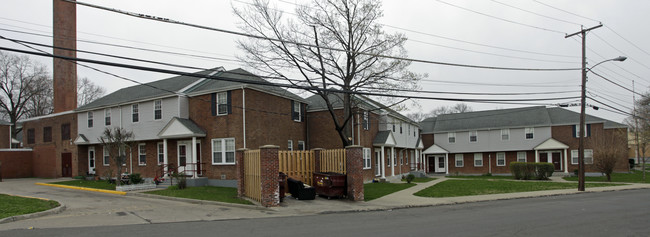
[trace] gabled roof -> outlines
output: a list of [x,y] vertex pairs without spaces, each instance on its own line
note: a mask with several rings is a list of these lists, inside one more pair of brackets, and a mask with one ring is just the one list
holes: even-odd
[[77,138],[75,139],[73,143],[77,145],[86,144],[90,143],[89,142],[89,141],[85,136],[84,134],[79,134]]
[[534,150],[546,150],[561,149],[565,149],[569,148],[569,146],[552,138],[550,138],[540,144],[538,146],[534,147]]
[[177,117],[175,117],[158,133],[158,137],[163,138],[169,138],[192,137],[206,137],[206,132],[195,123],[191,120]]
[[[380,103],[365,96],[361,95],[351,95],[351,99],[353,102],[353,107],[359,107],[363,109],[369,110],[373,110],[374,113],[379,113],[383,112],[387,113],[392,116],[399,118],[403,120],[417,125],[417,123],[409,118],[390,108]],[[313,95],[307,98],[309,106],[307,110],[309,112],[324,110],[327,110],[327,105],[324,99],[319,95]],[[343,109],[343,93],[329,93],[328,98],[334,109]]]
[[373,143],[374,146],[384,146],[393,147],[397,144],[395,139],[391,131],[386,130],[384,131],[379,131],[375,137]]
[[422,154],[442,154],[449,153],[448,151],[441,147],[435,144],[433,144],[433,145],[426,149]]
[[306,100],[280,87],[271,86],[237,82],[218,79],[221,78],[250,81],[253,82],[267,83],[269,82],[260,77],[245,70],[240,68],[227,71],[215,75],[216,79],[210,78],[200,82],[184,91],[183,92],[191,96],[204,94],[234,89],[235,88],[240,88],[244,86],[247,88],[252,88],[260,91],[295,100],[306,102]]
[[[561,108],[549,108],[547,109],[553,125],[573,125],[579,122],[579,118],[580,114],[572,111]],[[585,124],[598,123],[604,123],[604,128],[623,128],[628,127],[623,124],[597,117],[586,114],[585,119]]]
[[[76,111],[83,111],[105,107],[114,106],[121,104],[129,103],[143,100],[173,96],[181,90],[190,85],[202,79],[203,78],[188,76],[177,76],[169,78],[155,81],[139,85],[124,88],[102,97],[90,103],[76,109]],[[200,75],[208,75],[217,73],[223,71],[223,68],[219,67],[194,73]]]

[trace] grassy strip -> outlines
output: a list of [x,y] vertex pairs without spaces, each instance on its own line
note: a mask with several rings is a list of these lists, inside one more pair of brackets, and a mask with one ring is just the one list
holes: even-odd
[[[613,173],[612,176],[611,181],[614,182],[637,183],[650,183],[650,173],[646,173],[646,179],[644,182],[643,177],[643,171],[633,170],[632,173]],[[585,177],[585,181],[590,182],[607,182],[606,176],[599,176],[597,177]],[[578,177],[564,177],[565,180],[570,181],[578,181]]]
[[34,198],[30,198],[0,194],[0,219],[8,217],[39,212],[51,209],[59,206],[60,204],[58,202],[50,200],[43,200]]
[[114,184],[108,183],[107,181],[103,180],[71,180],[69,181],[54,182],[50,184],[55,184],[72,186],[90,188],[109,190],[115,190],[116,185]]
[[364,193],[365,201],[370,201],[398,191],[415,186],[414,182],[410,184],[406,183],[369,183],[364,185]]
[[[418,183],[424,183],[432,181],[436,179],[437,178],[421,177],[417,177],[411,182]],[[401,181],[406,182],[406,179],[401,179]]]
[[514,180],[513,176],[509,175],[489,176],[482,175],[480,176],[445,176],[448,178],[452,178],[471,179],[490,180]]
[[228,203],[243,204],[252,205],[252,203],[246,200],[237,197],[237,188],[207,186],[201,187],[188,187],[184,189],[178,189],[177,186],[171,186],[164,190],[159,190],[146,192],[144,193],[165,196],[185,198],[192,199],[214,201],[224,202]]
[[[577,184],[573,183],[546,182],[544,181],[531,181],[527,182],[523,181],[487,180],[448,180],[415,193],[416,196],[427,197],[451,197],[464,196],[481,195],[506,193],[525,192],[562,189],[568,189],[577,188]],[[591,188],[595,187],[612,186],[620,185],[621,184],[599,183],[590,183],[585,186]]]

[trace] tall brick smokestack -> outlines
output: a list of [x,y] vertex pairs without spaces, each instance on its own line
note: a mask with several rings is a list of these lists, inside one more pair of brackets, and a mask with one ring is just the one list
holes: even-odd
[[[76,51],[60,49],[55,49],[58,47],[69,49],[76,49],[76,4],[60,0],[53,0],[53,32],[54,36],[53,41],[55,55],[61,55],[69,57],[76,57]],[[77,105],[77,68],[75,63],[66,60],[54,58],[53,63],[53,89],[54,97],[53,101],[54,113],[62,112],[76,109]]]

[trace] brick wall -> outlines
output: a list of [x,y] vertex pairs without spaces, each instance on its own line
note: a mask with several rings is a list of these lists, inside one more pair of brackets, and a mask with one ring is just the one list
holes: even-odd
[[32,151],[28,150],[5,150],[0,152],[0,179],[17,178],[23,178],[32,177],[33,175],[32,167],[33,163],[32,156]]
[[[53,61],[53,89],[54,97],[53,101],[54,113],[62,112],[76,109],[77,103],[77,71],[76,64],[67,60],[54,58]],[[53,0],[53,28],[54,38],[53,43],[55,47],[71,49],[76,49],[76,4],[59,0]],[[70,57],[76,57],[76,51],[60,49],[54,48],[54,54]]]
[[[574,137],[573,130],[573,125],[566,125],[564,126],[553,126],[551,131],[553,138],[569,146],[567,151],[568,161],[568,171],[571,173],[578,168],[578,164],[571,164],[571,150],[578,150],[579,144],[579,137]],[[585,149],[597,149],[592,145],[598,137],[618,136],[618,133],[626,134],[624,129],[604,129],[603,123],[590,124],[591,130],[591,136],[584,138]],[[615,172],[627,172],[629,168],[627,158],[627,153],[621,155],[621,160],[617,162]],[[585,164],[585,172],[598,172],[595,168],[593,164]],[[624,143],[625,149],[627,152],[627,143]],[[621,139],[626,139],[625,135],[622,135]],[[594,156],[594,160],[598,159]]]
[[[72,176],[83,175],[87,172],[88,167],[87,163],[81,166],[78,156],[77,146],[72,143],[77,135],[77,116],[73,113],[64,114],[54,115],[50,117],[46,117],[35,120],[30,120],[23,123],[23,132],[33,128],[35,132],[35,144],[28,144],[27,139],[27,135],[23,136],[23,143],[25,147],[33,149],[33,175],[37,177],[48,177],[50,178],[61,177],[62,173],[61,164],[61,153],[72,153]],[[70,139],[62,140],[62,124],[70,124]],[[48,142],[44,141],[43,132],[45,127],[51,127],[52,135],[52,140]]]
[[11,146],[11,144],[10,139],[11,141],[10,134],[10,125],[0,125],[0,149],[6,148],[10,148]]

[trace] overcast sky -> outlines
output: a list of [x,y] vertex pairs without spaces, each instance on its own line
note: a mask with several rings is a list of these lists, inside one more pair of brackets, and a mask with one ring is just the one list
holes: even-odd
[[[588,91],[590,96],[610,106],[628,112],[632,107],[632,79],[638,92],[643,93],[650,87],[650,47],[649,43],[650,0],[593,0],[587,1],[521,0],[471,1],[395,0],[383,2],[384,17],[379,21],[389,33],[402,32],[410,39],[406,42],[409,58],[432,61],[485,66],[524,68],[579,68],[581,60],[580,37],[565,38],[565,34],[579,31],[582,24],[586,29],[603,22],[604,26],[587,35],[587,54],[589,65],[622,55],[629,57],[626,62],[606,62],[593,70],[620,85],[616,85],[589,73]],[[240,36],[146,20],[83,6],[77,6],[78,49],[205,68],[221,66],[227,69],[246,68],[243,64],[233,61],[239,52],[234,41]],[[566,92],[558,94],[535,94],[520,96],[498,95],[469,96],[465,95],[420,93],[419,96],[452,98],[507,99],[571,97],[579,95],[581,71],[548,72],[495,70],[454,67],[423,63],[413,63],[409,70],[430,75],[420,83],[423,91],[494,93],[530,92]],[[233,15],[232,7],[243,7],[252,0],[223,1],[109,0],[86,0],[85,2],[127,11],[152,15],[204,26],[237,31],[238,19]],[[52,44],[52,38],[8,31],[19,31],[48,35],[52,34],[52,0],[3,0],[0,10],[0,36],[46,44]],[[79,74],[106,88],[110,92],[135,84],[78,66]],[[170,75],[97,65],[92,65],[103,70],[141,82],[146,82],[166,78]],[[412,111],[428,112],[435,107],[457,103],[437,100],[417,100],[420,107],[409,105]],[[475,110],[485,110],[529,106],[495,103],[467,103]],[[589,114],[620,122],[628,116],[608,111],[588,109]],[[102,45],[106,43],[202,56],[183,56]],[[271,2],[284,11],[293,12],[294,3],[302,4],[307,1],[288,0]],[[133,64],[137,63],[79,53],[77,57],[107,60]],[[579,101],[561,100],[526,102],[538,104],[552,104]],[[0,41],[0,46],[21,49],[25,48],[12,42]],[[31,56],[51,69],[52,59]],[[594,101],[587,101],[592,105],[609,108]],[[169,68],[190,72],[190,69]],[[580,107],[571,107],[576,112]]]

